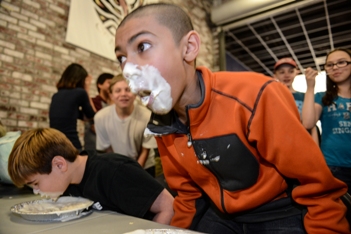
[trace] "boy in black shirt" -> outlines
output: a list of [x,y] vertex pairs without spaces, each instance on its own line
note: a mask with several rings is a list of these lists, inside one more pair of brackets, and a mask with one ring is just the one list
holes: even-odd
[[173,214],[173,196],[148,174],[136,161],[122,155],[114,154],[97,155],[94,151],[89,152],[83,151],[80,156],[76,149],[63,133],[51,128],[39,128],[27,131],[22,134],[16,142],[10,155],[8,163],[8,169],[10,177],[16,186],[21,187],[26,184],[32,187],[34,192],[42,195],[46,195],[54,199],[63,194],[84,197],[99,203],[99,209],[106,209],[115,211],[140,218],[149,219],[164,224],[169,224]]

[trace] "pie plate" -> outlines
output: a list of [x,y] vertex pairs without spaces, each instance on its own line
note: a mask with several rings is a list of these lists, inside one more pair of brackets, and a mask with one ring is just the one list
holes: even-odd
[[89,215],[92,211],[90,207],[93,203],[93,201],[80,197],[62,196],[57,201],[53,201],[50,199],[32,200],[34,201],[23,202],[15,205],[10,208],[11,212],[19,215],[23,218],[30,221],[39,222],[63,222],[71,220],[76,219]]
[[146,230],[140,229],[138,229],[131,232],[123,233],[126,234],[185,234],[200,233],[198,232],[194,232],[189,230],[177,229],[144,229]]

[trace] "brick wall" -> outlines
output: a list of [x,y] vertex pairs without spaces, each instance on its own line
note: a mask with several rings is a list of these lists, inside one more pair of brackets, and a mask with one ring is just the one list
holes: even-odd
[[[65,37],[67,26],[70,0],[3,0],[0,15],[0,119],[9,131],[14,130],[26,130],[32,128],[49,126],[48,111],[52,95],[57,91],[55,85],[65,68],[72,62],[79,63],[85,67],[92,76],[96,77],[103,72],[119,73],[120,69],[117,63],[72,45],[65,42]],[[194,23],[195,29],[201,33],[202,46],[198,60],[198,65],[205,65],[216,70],[216,64],[213,59],[216,54],[208,12],[213,1],[209,0],[200,1],[194,0],[169,0],[164,2],[169,2],[177,4],[184,8],[190,15]],[[91,88],[91,95],[96,96],[95,81]],[[82,136],[82,124],[79,129]]]
[[[12,1],[6,0],[1,3],[5,7],[1,9],[0,16],[0,104],[0,116],[1,120],[8,130],[25,130],[36,127],[48,127],[48,111],[52,94],[57,91],[55,85],[66,66],[73,62],[81,63],[93,77],[97,77],[101,72],[111,72],[116,73],[119,68],[116,63],[66,43],[65,40],[69,8],[69,0],[22,0],[24,1],[14,0]],[[91,88],[93,96],[96,94],[96,89],[94,84]],[[8,9],[8,13],[3,9]]]

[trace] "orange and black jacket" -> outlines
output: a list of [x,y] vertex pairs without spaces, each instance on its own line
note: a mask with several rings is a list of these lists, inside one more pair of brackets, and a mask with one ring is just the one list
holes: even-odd
[[[265,219],[288,216],[296,212],[286,191],[288,190],[287,178],[298,181],[298,185],[292,191],[293,201],[308,209],[303,219],[307,233],[349,233],[349,227],[345,217],[346,208],[340,199],[347,189],[346,185],[333,177],[319,148],[300,122],[298,112],[293,98],[288,89],[278,82],[261,74],[250,72],[220,72],[214,73],[203,67],[197,69],[202,96],[200,103],[187,106],[188,126],[180,123],[174,110],[163,116],[153,114],[147,129],[155,133],[166,179],[171,189],[177,192],[174,203],[175,214],[170,225],[185,228],[192,228],[196,223],[196,219],[202,211],[205,198],[209,198],[210,204],[223,214],[236,220],[246,222],[265,221]],[[266,210],[270,215],[275,210],[279,213],[275,216],[265,215]]]

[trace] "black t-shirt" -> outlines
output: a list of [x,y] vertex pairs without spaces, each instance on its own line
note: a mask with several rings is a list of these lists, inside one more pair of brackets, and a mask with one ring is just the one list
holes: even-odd
[[102,154],[98,154],[94,151],[83,151],[81,155],[89,154],[83,178],[80,184],[76,185],[70,185],[64,195],[79,196],[91,199],[95,203],[99,202],[103,210],[110,210],[141,218],[151,219],[149,209],[158,196],[162,191],[165,188],[150,175],[134,160],[128,157],[112,153]]
[[95,113],[93,109],[90,104],[89,98],[87,92],[82,88],[77,88],[73,89],[61,89],[53,95],[49,111],[50,127],[54,128],[64,133],[77,149],[81,149],[82,148],[81,144],[79,140],[77,129],[77,119],[82,119],[84,114],[88,119],[93,118]]

